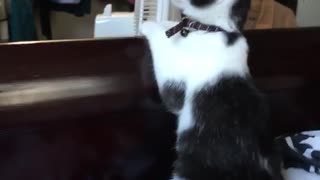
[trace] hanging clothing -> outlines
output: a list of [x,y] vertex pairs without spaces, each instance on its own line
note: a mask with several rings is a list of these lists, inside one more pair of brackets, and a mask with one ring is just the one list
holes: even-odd
[[135,0],[129,0],[127,1],[131,4],[134,4],[135,2]]
[[[61,3],[49,2],[48,1],[50,10],[59,11],[70,13],[75,15],[76,16],[80,17],[86,15],[86,14],[90,14],[91,10],[91,0],[80,0],[80,2],[75,4],[71,3],[72,4],[65,3]],[[63,0],[59,0],[61,1]]]
[[9,29],[10,42],[11,41],[28,41],[37,40],[36,26],[35,24],[33,10],[33,1],[31,0],[11,0],[10,7]]
[[64,4],[79,4],[81,0],[51,0],[51,2],[55,3]]
[[129,7],[129,11],[132,12],[134,11],[135,4],[135,0],[128,0]]

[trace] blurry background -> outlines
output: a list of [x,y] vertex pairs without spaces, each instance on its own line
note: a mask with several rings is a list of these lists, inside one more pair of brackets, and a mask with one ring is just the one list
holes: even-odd
[[[133,4],[134,0],[0,0],[0,42],[21,41],[46,40],[76,39],[93,38],[95,19],[96,15],[102,13],[105,6],[110,2],[113,6],[113,11],[117,11],[128,12],[133,10]],[[247,22],[246,29],[286,28],[292,28],[320,26],[320,0],[252,0],[252,7]]]

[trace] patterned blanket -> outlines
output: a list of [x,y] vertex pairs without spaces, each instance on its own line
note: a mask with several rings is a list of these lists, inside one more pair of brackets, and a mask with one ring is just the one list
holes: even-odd
[[289,136],[280,137],[276,139],[276,143],[280,148],[282,153],[283,159],[283,175],[286,180],[320,180],[320,131],[307,131],[303,132]]

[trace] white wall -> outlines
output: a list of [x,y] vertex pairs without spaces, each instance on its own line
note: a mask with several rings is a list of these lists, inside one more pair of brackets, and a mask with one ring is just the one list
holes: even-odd
[[319,26],[320,26],[320,0],[298,0],[297,20],[297,22],[300,27]]
[[[53,39],[72,39],[91,38],[93,37],[94,29],[94,22],[96,14],[101,13],[107,3],[113,1],[111,0],[107,1],[93,0],[92,3],[92,10],[91,14],[83,17],[77,17],[71,14],[66,13],[62,12],[52,12],[52,25]],[[320,26],[320,0],[298,0],[297,21],[299,26],[303,27],[310,26]],[[115,1],[122,1],[120,0],[113,0]],[[39,31],[40,38],[41,36]]]

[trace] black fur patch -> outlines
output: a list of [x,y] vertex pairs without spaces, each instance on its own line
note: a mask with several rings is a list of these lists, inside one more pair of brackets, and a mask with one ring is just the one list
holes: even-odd
[[[247,14],[250,8],[251,2],[251,0],[235,0],[235,4],[232,6],[231,13],[231,17],[238,27],[240,31],[241,30],[242,30],[244,26],[247,16]],[[203,8],[216,2],[216,0],[191,0],[191,4],[197,7]]]
[[241,30],[242,30],[246,21],[248,12],[250,8],[251,4],[251,0],[236,0],[236,2],[233,6],[231,12],[231,17],[238,27],[240,31]]
[[[193,115],[195,123],[194,127],[179,135],[177,143],[178,149],[178,158],[175,164],[175,173],[180,176],[189,180],[208,180],[219,179],[238,180],[242,179],[251,180],[269,180],[274,179],[266,170],[262,168],[259,162],[259,153],[266,157],[272,156],[272,141],[271,132],[268,123],[268,107],[263,95],[255,88],[249,79],[238,77],[223,77],[216,85],[204,87],[201,91],[196,94],[193,100]],[[265,148],[261,154],[261,147]]]
[[179,111],[183,107],[185,96],[186,85],[182,82],[177,82],[169,81],[165,83],[161,89],[161,92],[160,92],[162,100],[166,106],[171,112],[175,112]]
[[217,0],[191,0],[191,4],[197,7],[204,7],[211,4],[212,3],[213,3]]
[[234,44],[242,35],[240,33],[236,32],[225,32],[225,34],[227,38],[227,45],[230,46]]

